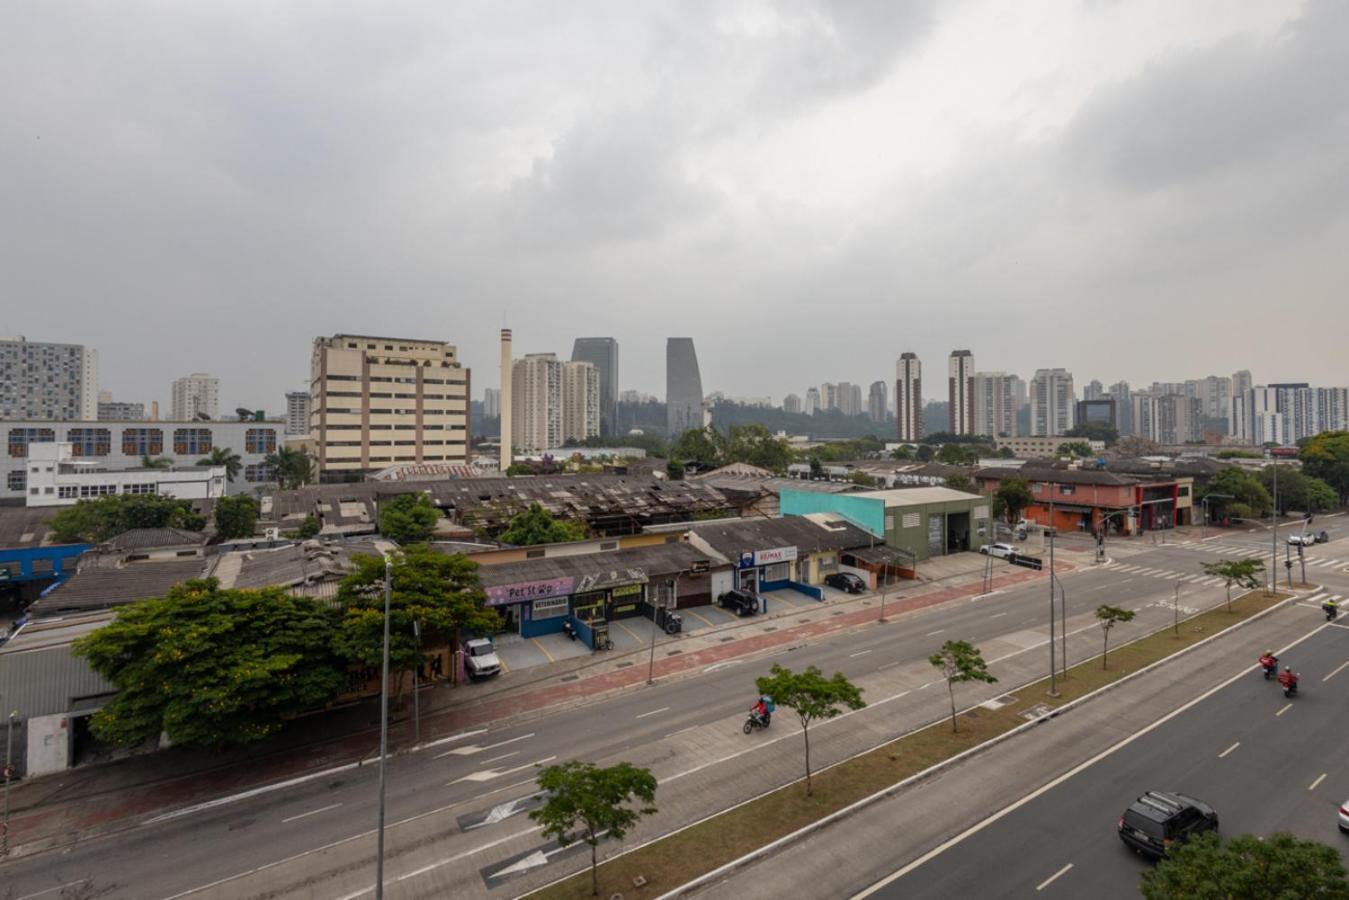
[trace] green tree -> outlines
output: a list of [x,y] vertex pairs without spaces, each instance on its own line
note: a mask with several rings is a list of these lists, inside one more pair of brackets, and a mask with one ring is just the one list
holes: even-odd
[[317,517],[312,513],[307,515],[302,521],[297,531],[297,536],[301,539],[308,539],[314,537],[319,534],[321,527]]
[[812,778],[808,729],[812,721],[831,719],[842,713],[844,706],[854,711],[865,707],[860,690],[838,671],[828,680],[816,666],[810,666],[798,673],[774,663],[768,676],[756,678],[756,686],[760,694],[770,696],[776,705],[793,709],[798,716],[802,729],[805,753],[806,789],[807,797],[812,794]]
[[824,475],[822,462],[818,456],[812,456],[809,461],[810,477],[811,480],[818,480],[822,479]]
[[[392,554],[390,605],[390,671],[397,673],[397,695],[401,695],[404,674],[418,667],[424,659],[422,647],[450,641],[461,631],[472,633],[491,633],[501,626],[497,612],[485,606],[486,598],[478,580],[477,565],[461,554],[443,554],[424,544],[413,544]],[[385,561],[381,556],[354,555],[352,572],[340,583],[336,598],[342,613],[333,645],[341,656],[364,665],[378,665],[382,660]],[[421,623],[421,642],[415,637],[414,622]]]
[[1301,446],[1299,453],[1304,472],[1327,483],[1338,495],[1340,503],[1349,502],[1349,431],[1328,431],[1316,435]]
[[345,667],[330,649],[338,613],[320,600],[289,595],[284,589],[222,590],[214,578],[176,584],[164,598],[145,600],[122,607],[112,622],[76,642],[73,652],[87,659],[92,668],[119,688],[117,695],[92,718],[92,730],[101,739],[120,744],[137,743],[164,733],[175,743],[209,749],[251,743],[279,731],[287,719],[330,703],[347,681]]
[[1228,466],[1217,472],[1199,494],[1199,499],[1214,493],[1227,496],[1213,496],[1208,503],[1211,517],[1220,520],[1229,516],[1240,518],[1262,518],[1270,513],[1272,502],[1270,493],[1261,482],[1258,476],[1236,466]]
[[151,457],[147,455],[143,455],[141,461],[141,468],[146,469],[169,469],[173,464],[173,459],[167,456]]
[[229,448],[214,447],[208,456],[198,460],[197,465],[204,466],[225,466],[228,480],[232,483],[242,470],[242,462],[240,456]]
[[928,444],[920,444],[917,449],[916,454],[917,461],[925,462],[929,462],[933,459],[935,452],[932,446]]
[[867,487],[876,487],[878,483],[875,477],[863,470],[857,469],[850,473],[848,479],[850,483],[860,486]]
[[1230,900],[1234,898],[1260,898],[1264,900],[1301,900],[1306,897],[1321,900],[1346,900],[1349,896],[1349,880],[1336,848],[1280,831],[1266,838],[1245,834],[1224,840],[1215,832],[1208,832],[1171,846],[1165,859],[1141,875],[1141,894],[1147,900]]
[[548,543],[557,543],[583,540],[586,536],[586,529],[582,522],[556,519],[537,502],[533,502],[526,511],[520,513],[512,518],[506,530],[499,535],[497,539],[504,543],[519,546],[529,546]]
[[282,446],[274,453],[268,455],[263,462],[273,471],[277,483],[284,489],[297,489],[313,479],[313,465],[311,457],[302,449]]
[[996,683],[998,679],[989,673],[980,650],[967,641],[947,641],[938,652],[929,657],[930,664],[941,672],[947,683],[950,701],[953,732],[959,732],[954,697],[954,684],[977,681],[987,683]]
[[621,840],[642,816],[655,813],[654,800],[657,781],[650,771],[624,762],[603,769],[587,762],[570,761],[562,764],[542,768],[536,781],[544,796],[543,806],[529,813],[530,818],[541,825],[543,837],[556,839],[563,848],[578,840],[584,841],[591,849],[592,896],[598,896],[597,847],[602,838]]
[[890,457],[895,460],[913,460],[913,450],[907,445],[901,445],[890,452]]
[[1135,611],[1107,605],[1101,605],[1096,609],[1095,614],[1103,633],[1103,646],[1102,669],[1108,668],[1107,662],[1108,658],[1108,636],[1113,627],[1119,623],[1127,623],[1135,618]]
[[788,442],[773,435],[762,424],[731,425],[721,447],[721,463],[741,462],[779,473],[784,472],[793,459],[793,453]]
[[1056,448],[1056,456],[1069,456],[1081,458],[1088,458],[1094,456],[1095,453],[1087,442],[1083,441],[1072,441],[1062,443]]
[[1014,523],[1018,520],[1022,512],[1033,503],[1033,496],[1026,481],[1019,478],[1012,478],[1001,482],[995,494],[995,499],[1001,502],[1001,507],[1005,512],[1006,520],[1009,524]]
[[54,540],[59,543],[95,543],[107,540],[130,529],[145,528],[178,528],[199,532],[205,525],[205,518],[195,511],[189,501],[151,494],[138,495],[112,495],[90,500],[81,500],[73,506],[65,507],[53,517],[49,525]]
[[1227,611],[1231,613],[1231,591],[1234,584],[1250,590],[1261,586],[1265,569],[1264,562],[1258,558],[1247,558],[1238,560],[1224,560],[1200,563],[1205,575],[1222,579],[1225,583]]
[[954,473],[946,477],[945,482],[945,487],[955,490],[970,492],[974,490],[972,479],[967,474],[961,473]]
[[716,466],[722,464],[723,460],[720,446],[721,440],[720,434],[710,427],[686,430],[670,449],[670,457],[685,462],[696,462],[708,466]]
[[684,479],[685,473],[685,468],[683,464],[680,460],[672,458],[667,463],[667,475],[669,479],[675,481]]
[[214,516],[218,537],[223,541],[252,537],[259,511],[258,503],[247,495],[224,496],[216,500],[214,508]]
[[976,465],[980,458],[980,451],[975,447],[952,443],[942,445],[936,452],[934,458],[938,462],[951,465]]
[[[1289,466],[1280,466],[1278,477],[1278,511],[1280,516],[1290,510],[1305,512],[1323,512],[1334,508],[1339,502],[1334,488],[1324,481]],[[1273,495],[1273,466],[1266,466],[1259,473],[1259,482]]]
[[381,504],[379,515],[379,529],[381,534],[401,544],[421,543],[429,539],[439,519],[439,513],[427,494],[401,494]]

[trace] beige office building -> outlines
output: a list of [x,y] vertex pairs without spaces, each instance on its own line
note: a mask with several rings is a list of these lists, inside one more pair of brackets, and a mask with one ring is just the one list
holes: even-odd
[[590,437],[599,435],[601,424],[600,387],[600,372],[596,366],[586,361],[562,362],[562,438],[564,443],[569,440],[583,441]]
[[470,371],[459,363],[455,346],[444,342],[341,334],[315,339],[311,364],[311,428],[321,481],[354,480],[397,463],[468,463]]

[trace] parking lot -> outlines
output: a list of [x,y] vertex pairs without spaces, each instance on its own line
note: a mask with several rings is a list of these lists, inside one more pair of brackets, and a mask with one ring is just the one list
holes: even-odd
[[[502,634],[495,638],[498,655],[506,671],[511,672],[546,665],[563,660],[590,655],[593,651],[580,639],[571,639],[561,632],[532,638],[523,638],[517,634]],[[679,609],[685,634],[695,634],[728,627],[760,616],[742,618],[713,604]],[[767,605],[766,614],[773,615],[797,609],[812,609],[852,595],[821,585],[825,600],[819,601],[789,588],[762,593]],[[653,625],[648,618],[632,617],[610,621],[609,631],[614,647],[612,652],[621,653],[647,647],[651,641]],[[661,631],[657,639],[669,639]]]

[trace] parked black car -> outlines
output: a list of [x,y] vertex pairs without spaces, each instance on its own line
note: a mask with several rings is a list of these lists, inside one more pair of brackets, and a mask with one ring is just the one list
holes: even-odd
[[851,573],[835,573],[827,576],[825,580],[825,585],[853,594],[863,593],[866,589],[866,584],[858,575]]
[[1119,821],[1119,835],[1126,846],[1139,853],[1155,858],[1166,857],[1167,846],[1173,842],[1186,840],[1190,835],[1218,829],[1218,816],[1212,808],[1200,801],[1182,794],[1158,791],[1148,791],[1131,804]]
[[756,615],[762,609],[759,596],[755,592],[739,589],[734,589],[723,593],[717,599],[717,605],[740,616]]

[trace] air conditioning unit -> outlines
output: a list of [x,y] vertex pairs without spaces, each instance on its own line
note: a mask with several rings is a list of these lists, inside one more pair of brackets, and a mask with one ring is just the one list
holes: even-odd
[[273,527],[264,529],[264,535],[267,540],[272,541],[278,540],[280,536],[280,530],[276,527]]

